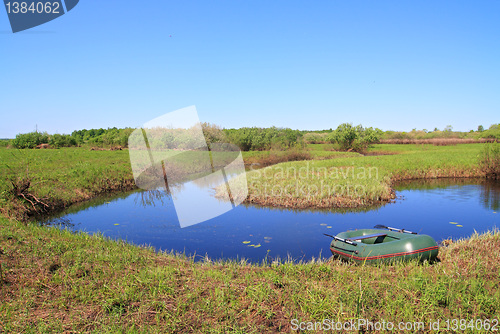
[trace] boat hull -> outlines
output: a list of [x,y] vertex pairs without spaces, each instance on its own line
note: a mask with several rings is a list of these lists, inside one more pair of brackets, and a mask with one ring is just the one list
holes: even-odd
[[[353,241],[354,245],[334,239],[331,243],[330,250],[335,257],[339,257],[345,260],[361,263],[387,263],[399,261],[407,261],[414,260],[423,261],[427,260],[431,262],[435,260],[438,254],[438,246],[435,240],[431,237],[427,235],[420,235],[398,232],[374,229],[363,229],[361,230],[349,231],[340,233],[336,236],[342,239],[348,239]],[[362,237],[374,234],[384,234],[380,236],[362,239]],[[361,239],[356,241],[357,237]]]

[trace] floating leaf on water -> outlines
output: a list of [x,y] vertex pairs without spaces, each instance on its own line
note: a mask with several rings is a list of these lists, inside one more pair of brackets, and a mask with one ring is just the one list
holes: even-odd
[[115,225],[116,226],[120,224],[117,223],[113,225]]
[[110,204],[110,202],[105,202],[105,204]]
[[248,244],[252,241],[245,241],[241,242],[244,244]]
[[253,234],[248,235],[251,236],[253,236]]
[[254,245],[254,248],[258,248],[262,246],[261,245],[260,243],[256,245]]
[[321,224],[319,225],[321,226],[326,226],[328,224],[323,223]]
[[458,225],[460,224],[456,225],[458,227],[463,227],[463,225]]
[[270,243],[270,241],[268,240],[264,240],[265,243]]
[[332,226],[327,226],[327,228],[332,228]]
[[269,240],[273,238],[271,237],[266,237],[268,236],[264,237],[264,239]]
[[455,224],[455,225],[459,223],[455,222],[450,222],[450,224]]

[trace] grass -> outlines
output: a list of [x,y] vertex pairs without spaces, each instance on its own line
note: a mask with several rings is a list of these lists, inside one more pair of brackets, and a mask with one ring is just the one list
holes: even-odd
[[[156,253],[151,247],[137,247],[122,241],[112,241],[102,236],[71,232],[18,221],[30,211],[30,204],[11,193],[11,182],[22,185],[29,178],[29,188],[24,192],[53,205],[65,206],[109,191],[134,188],[127,151],[92,151],[80,148],[68,148],[57,150],[16,150],[0,149],[0,171],[3,177],[0,181],[0,207],[7,218],[0,219],[0,332],[143,332],[272,333],[293,331],[292,321],[321,321],[325,319],[344,322],[359,318],[398,323],[458,319],[474,320],[496,318],[500,307],[500,232],[494,231],[457,241],[447,240],[440,250],[439,262],[432,265],[412,263],[365,267],[332,260],[313,261],[306,263],[277,262],[254,265],[245,262],[215,261],[196,262],[180,254]],[[324,146],[309,145],[307,153],[319,160],[287,162],[248,172],[249,180],[260,174],[259,180],[285,186],[297,181],[301,185],[321,185],[323,169],[337,171],[338,179],[329,179],[330,184],[345,186],[361,184],[364,192],[338,198],[340,205],[364,205],[391,197],[393,180],[450,176],[485,176],[477,164],[483,144],[464,144],[458,146],[410,145],[375,145],[369,153],[382,155],[336,154]],[[325,199],[297,194],[295,207],[321,203]],[[276,172],[285,172],[297,170],[296,178],[277,177]],[[371,178],[360,178],[361,168],[373,168]],[[266,153],[244,152],[246,160]],[[300,178],[300,167],[305,168],[306,178]],[[282,202],[275,206],[286,206],[291,202]]]
[[[485,144],[465,144],[454,146],[379,144],[373,146],[365,156],[351,152],[333,152],[328,144],[309,144],[305,151],[272,151],[242,152],[245,163],[250,170],[247,176],[250,191],[246,203],[293,208],[353,208],[373,205],[389,201],[394,197],[393,181],[409,179],[449,177],[484,177],[486,173],[479,165],[479,156]],[[54,150],[19,150],[0,148],[0,173],[5,176],[0,182],[0,209],[5,216],[25,220],[68,206],[73,203],[89,199],[103,193],[119,190],[129,190],[135,188],[127,150],[111,151],[94,151],[84,148],[65,148]]]
[[440,249],[440,262],[432,265],[412,263],[383,266],[367,266],[347,264],[336,260],[318,261],[296,264],[286,262],[257,265],[240,262],[212,262],[194,263],[192,259],[180,255],[157,253],[151,248],[133,246],[121,241],[112,241],[103,237],[38,226],[0,218],[0,252],[1,266],[0,295],[0,330],[7,332],[155,332],[176,333],[197,332],[262,333],[291,332],[293,319],[306,322],[327,319],[344,322],[359,318],[393,323],[431,321],[457,318],[471,320],[496,318],[500,307],[500,233],[495,231],[453,242],[447,240],[447,246]]
[[[249,188],[248,202],[261,205],[300,208],[360,207],[391,200],[395,196],[391,186],[395,181],[415,179],[429,179],[447,177],[486,177],[486,170],[479,167],[479,156],[485,144],[466,144],[455,146],[412,145],[379,144],[374,146],[365,156],[357,154],[330,159],[281,163],[258,170],[251,171],[246,175]],[[321,144],[309,144],[310,151],[325,149]]]
[[24,193],[33,195],[44,203],[50,206],[50,210],[56,210],[76,202],[92,198],[99,194],[120,190],[127,190],[135,188],[127,151],[93,151],[81,148],[63,148],[55,150],[20,150],[0,148],[0,173],[3,177],[0,181],[0,209],[4,215],[25,220],[37,214],[43,214],[46,209],[43,205],[32,206],[28,201],[11,193],[12,184],[23,184],[29,180],[29,186]]

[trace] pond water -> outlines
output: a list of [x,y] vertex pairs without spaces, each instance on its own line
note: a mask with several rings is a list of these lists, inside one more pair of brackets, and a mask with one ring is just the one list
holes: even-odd
[[438,241],[449,238],[456,239],[469,236],[475,232],[483,232],[500,226],[500,183],[481,180],[445,179],[428,181],[415,181],[400,183],[396,186],[397,198],[395,202],[376,208],[359,211],[297,211],[241,205],[220,216],[205,222],[184,228],[180,228],[171,197],[161,192],[135,192],[112,197],[98,199],[71,207],[57,216],[49,218],[41,223],[92,233],[99,232],[111,238],[119,238],[138,245],[148,244],[158,249],[194,255],[197,261],[206,255],[213,259],[227,258],[238,259],[244,258],[252,262],[260,262],[265,259],[291,259],[297,261],[320,257],[330,257],[329,244],[331,240],[322,233],[335,234],[350,229],[370,228],[378,224],[406,229],[431,236]]

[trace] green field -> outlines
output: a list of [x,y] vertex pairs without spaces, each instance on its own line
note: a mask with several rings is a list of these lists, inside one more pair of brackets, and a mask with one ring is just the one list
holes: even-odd
[[[347,208],[368,206],[389,201],[393,196],[392,183],[397,180],[420,178],[455,177],[484,177],[484,172],[478,166],[480,154],[485,144],[467,144],[452,146],[414,145],[374,145],[367,154],[384,154],[364,156],[358,153],[329,151],[330,146],[323,144],[309,144],[305,151],[258,151],[242,152],[245,163],[250,170],[247,176],[249,195],[247,202],[262,205],[298,208]],[[91,198],[99,194],[119,190],[129,190],[135,188],[127,150],[113,151],[93,151],[86,148],[64,148],[53,150],[21,150],[0,148],[0,173],[5,176],[0,181],[0,206],[4,215],[25,220],[34,215],[56,210],[74,203]],[[42,204],[36,202],[30,197],[31,202],[21,196],[12,194],[13,183],[21,187],[29,181],[29,188],[24,191],[36,197]]]
[[[26,221],[35,212],[31,204],[13,192],[13,185],[30,185],[22,194],[33,196],[51,207],[35,203],[39,214],[114,191],[134,188],[127,151],[92,151],[81,148],[66,148],[55,150],[17,150],[0,148],[0,192],[0,206],[4,216],[0,220],[0,332],[154,332],[261,333],[290,332],[298,321],[312,322],[327,319],[344,322],[359,318],[373,321],[425,323],[427,333],[429,321],[452,319],[481,320],[497,318],[500,307],[500,234],[496,231],[458,241],[448,241],[440,249],[439,262],[431,265],[412,263],[370,267],[348,264],[333,260],[297,264],[285,262],[254,265],[243,262],[213,262],[209,258],[199,264],[181,255],[157,253],[152,249],[139,247],[119,241],[41,226]],[[483,144],[466,144],[454,146],[376,145],[367,154],[386,154],[364,156],[357,153],[339,153],[326,150],[323,145],[309,145],[307,155],[318,160],[285,162],[249,172],[247,178],[284,186],[296,182],[310,186],[326,180],[332,185],[364,185],[365,191],[337,199],[342,206],[357,206],[384,201],[384,196],[391,197],[393,180],[458,176],[485,176],[477,164]],[[276,206],[307,207],[320,206],[323,199],[299,195],[291,199],[285,196],[283,202],[263,203]],[[267,161],[268,156],[289,154],[276,152],[244,152],[244,160]],[[277,172],[297,171],[308,166],[307,177],[275,177]],[[373,168],[371,178],[360,178],[359,173],[349,174],[347,168]],[[336,171],[340,178],[320,178],[323,169]],[[257,198],[250,187],[250,200]],[[469,327],[462,332],[473,332]]]

